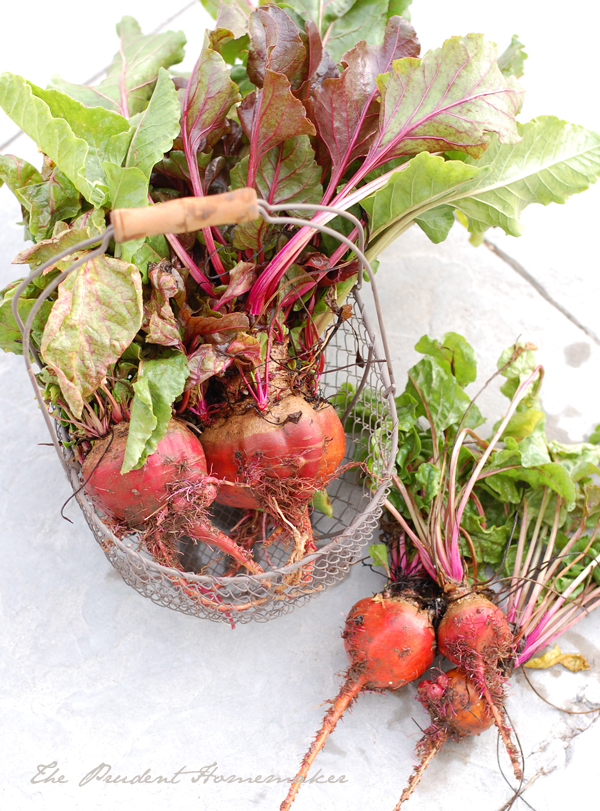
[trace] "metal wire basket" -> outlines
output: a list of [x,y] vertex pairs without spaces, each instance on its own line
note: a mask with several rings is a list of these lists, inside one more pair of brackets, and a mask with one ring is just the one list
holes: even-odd
[[[90,529],[112,565],[128,584],[157,604],[188,614],[230,624],[273,619],[288,612],[343,578],[376,528],[397,452],[397,424],[393,378],[388,359],[366,314],[359,282],[350,295],[354,315],[338,327],[328,344],[322,378],[322,396],[333,397],[343,384],[351,384],[354,392],[341,421],[352,413],[352,431],[347,434],[346,463],[361,461],[362,465],[349,468],[327,487],[333,510],[332,517],[314,511],[312,521],[317,551],[290,565],[284,565],[289,553],[281,543],[255,545],[254,554],[265,574],[224,576],[227,564],[220,550],[182,537],[180,543],[180,557],[184,571],[158,564],[142,547],[135,532],[118,538],[82,489],[81,467],[68,444],[69,434],[52,419],[39,388],[30,359],[29,333],[36,313],[34,307],[25,325],[18,316],[16,304],[21,290],[16,290],[14,311],[17,322],[22,328],[24,357],[34,388],[60,459]],[[241,511],[215,504],[211,520],[226,533],[238,522]],[[378,314],[379,310],[372,272],[364,256],[361,232],[358,249],[346,238],[321,225],[351,247],[359,257],[359,272],[364,268],[370,276]],[[105,250],[111,234],[106,231],[100,247],[64,271],[44,292],[46,298],[59,283],[85,260]],[[306,224],[302,219],[270,217],[273,209],[261,203],[261,216],[272,222]],[[42,271],[41,267],[22,283],[21,288]],[[31,347],[34,360],[43,363]],[[351,215],[336,211],[359,224]],[[308,209],[323,209],[316,206],[304,206]],[[62,254],[72,253],[79,245]]]

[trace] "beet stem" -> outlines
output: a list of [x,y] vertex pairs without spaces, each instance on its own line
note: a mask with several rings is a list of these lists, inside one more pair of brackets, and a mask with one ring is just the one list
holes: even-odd
[[324,718],[322,726],[302,762],[300,770],[292,782],[287,796],[280,806],[280,811],[288,811],[315,758],[324,745],[329,735],[334,729],[338,721],[347,708],[351,705],[358,695],[365,687],[368,677],[364,674],[356,678],[349,674],[339,693]]

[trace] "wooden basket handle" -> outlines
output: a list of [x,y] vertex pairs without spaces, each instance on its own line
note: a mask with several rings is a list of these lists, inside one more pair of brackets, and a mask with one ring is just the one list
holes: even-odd
[[210,226],[243,223],[257,219],[260,215],[257,204],[256,192],[250,188],[241,188],[230,192],[202,197],[191,197],[181,198],[140,208],[117,209],[111,212],[111,221],[115,230],[115,241],[120,243],[153,235],[190,233]]

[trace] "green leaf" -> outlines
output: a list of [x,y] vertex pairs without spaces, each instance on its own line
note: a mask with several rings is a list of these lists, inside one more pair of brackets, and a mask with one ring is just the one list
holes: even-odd
[[444,335],[441,343],[425,335],[414,345],[417,352],[434,357],[448,372],[454,376],[461,388],[476,380],[477,364],[475,353],[470,344],[460,335],[451,331]]
[[[389,209],[394,184],[400,183],[401,170],[391,175],[387,185],[362,203],[371,206],[378,217],[378,230],[385,232],[369,246],[368,257],[375,257],[409,227],[415,217],[441,203],[452,204],[467,217],[468,228],[475,236],[483,234],[489,227],[499,226],[509,235],[519,236],[522,230],[519,218],[523,209],[532,202],[546,205],[551,202],[564,203],[570,195],[586,190],[600,176],[600,135],[550,116],[544,116],[518,128],[523,140],[518,145],[492,143],[482,158],[476,161],[467,158],[468,164],[481,170],[479,175],[471,182],[432,196],[429,202],[424,197],[420,201],[420,209],[398,207]],[[423,161],[424,152],[417,157]],[[387,221],[385,217],[386,205],[388,213]]]
[[132,16],[125,16],[117,26],[117,32],[120,38],[120,47],[109,68],[105,79],[95,87],[71,84],[56,76],[52,78],[51,86],[65,93],[90,107],[101,107],[118,112],[127,118],[145,109],[152,94],[155,82],[160,68],[167,68],[182,61],[186,39],[184,33],[171,31],[143,36],[138,22]]
[[[406,390],[419,404],[417,413],[421,416],[426,417],[439,437],[440,433],[449,427],[459,424],[471,404],[471,400],[458,384],[455,378],[434,357],[426,356],[409,370],[409,381]],[[481,415],[477,407],[473,405],[470,409],[463,425],[473,428],[482,423]]]
[[524,72],[524,61],[529,56],[525,53],[523,44],[519,40],[518,35],[513,35],[510,44],[506,49],[498,58],[498,67],[505,76],[513,76],[520,79]]
[[398,15],[409,21],[411,18],[409,10],[408,10],[412,3],[412,0],[390,0],[387,15],[389,16]]
[[549,451],[553,459],[563,465],[568,472],[572,480],[576,482],[586,477],[593,475],[600,475],[600,445],[596,444],[583,443],[567,445],[553,441],[547,444]]
[[542,116],[518,127],[523,141],[515,145],[493,143],[482,159],[472,163],[483,170],[470,192],[457,202],[457,206],[467,216],[470,233],[479,234],[493,226],[501,227],[508,235],[519,236],[522,232],[519,216],[526,206],[533,203],[547,205],[552,202],[563,203],[573,194],[586,190],[600,176],[600,135],[552,116]]
[[503,502],[518,504],[521,502],[522,494],[521,490],[512,478],[502,473],[486,477],[481,483],[483,487],[488,488]]
[[[0,293],[0,348],[6,352],[22,355],[22,335],[12,314],[12,302],[16,288],[21,281],[20,279],[10,284],[8,288]],[[43,329],[52,308],[52,302],[46,301],[34,320],[31,333],[34,343],[39,346]],[[19,301],[18,309],[22,320],[25,323],[37,299],[26,297],[27,287]]]
[[16,195],[26,213],[27,228],[32,238],[37,241],[42,240],[52,235],[55,226],[59,221],[69,220],[77,215],[80,211],[82,202],[79,194],[75,187],[68,178],[58,167],[54,167],[41,183],[30,183],[16,191]]
[[[567,509],[571,510],[575,504],[576,493],[574,484],[565,468],[560,463],[553,462],[525,468],[524,462],[534,461],[533,456],[535,452],[531,447],[518,445],[509,437],[506,442],[509,449],[494,452],[483,470],[482,475],[502,468],[502,476],[525,482],[535,489],[547,487],[562,496],[566,503]],[[486,478],[482,482],[489,481],[498,477]],[[525,461],[522,457],[522,450],[525,454]],[[498,487],[497,480],[493,486]],[[511,468],[505,470],[506,466]]]
[[354,47],[359,40],[364,40],[369,44],[374,44],[381,41],[387,20],[386,14],[389,0],[357,0],[353,3],[341,2],[329,4],[331,22],[327,23],[327,15],[324,15],[323,25],[327,27],[328,34],[325,38],[324,44],[331,58],[337,63],[346,51]]
[[41,345],[41,354],[48,366],[56,373],[61,390],[69,407],[76,418],[81,416],[85,399],[95,391],[105,376],[108,366],[116,362],[140,329],[142,317],[142,292],[140,274],[134,265],[103,255],[87,262],[63,281],[58,289],[58,299],[54,304],[45,328]]
[[[545,413],[535,408],[530,408],[523,411],[515,413],[511,418],[501,438],[509,436],[519,441],[529,436],[540,423],[544,424],[545,420]],[[544,460],[549,462],[549,459]]]
[[[469,531],[475,549],[476,557],[478,563],[486,563],[493,566],[497,566],[501,562],[510,534],[511,528],[507,526],[493,526],[483,529],[481,526],[477,529]],[[472,554],[469,547],[462,537],[460,541],[462,553],[468,557]]]
[[28,82],[34,95],[47,104],[53,119],[65,119],[75,136],[86,141],[90,148],[87,160],[87,177],[92,180],[102,180],[101,163],[106,160],[120,164],[125,156],[132,136],[131,124],[121,115],[98,106],[90,107],[55,89],[42,89]]
[[542,428],[541,434],[539,430],[526,437],[518,443],[520,454],[521,452],[521,463],[523,467],[528,468],[545,465],[551,462]]
[[415,222],[434,244],[438,244],[444,241],[447,237],[455,221],[455,216],[453,207],[448,205],[441,205],[424,212],[422,215],[415,217]]
[[167,71],[159,67],[157,83],[147,108],[130,121],[134,128],[133,134],[124,163],[126,167],[137,167],[149,179],[153,167],[172,148],[173,142],[179,133],[181,112],[176,88]]
[[383,568],[389,571],[388,558],[388,552],[386,544],[371,544],[368,549],[369,556],[371,557],[374,566]]
[[105,197],[106,187],[94,154],[86,140],[76,136],[66,120],[53,117],[47,102],[35,95],[33,87],[21,77],[8,73],[2,73],[0,77],[0,105],[16,124],[37,143],[38,147],[51,159],[88,201],[94,205],[102,205]]
[[103,168],[106,175],[108,190],[108,199],[111,209],[137,207],[144,207],[149,204],[148,195],[148,177],[136,166],[122,167],[108,162],[103,164]]
[[140,362],[137,381],[133,384],[135,393],[131,409],[130,424],[124,460],[121,473],[125,473],[143,466],[148,456],[155,452],[158,444],[165,435],[169,421],[172,416],[172,405],[175,399],[182,394],[189,371],[186,356],[179,352],[168,353],[157,359]]
[[416,480],[423,489],[422,497],[426,504],[430,504],[433,499],[439,493],[441,484],[441,470],[436,466],[430,463],[426,462],[420,465],[416,473]]
[[600,443],[600,424],[598,424],[595,429],[591,435],[589,439],[590,443]]
[[392,173],[386,185],[380,190],[360,202],[369,215],[371,241],[392,224],[400,220],[408,221],[408,225],[418,216],[435,207],[464,187],[472,188],[472,181],[479,173],[479,169],[456,160],[445,161],[443,157],[432,155],[428,152],[423,152],[410,160]]
[[42,183],[42,178],[37,169],[26,161],[11,155],[2,155],[0,157],[0,187],[4,182],[14,194],[20,189],[31,184]]

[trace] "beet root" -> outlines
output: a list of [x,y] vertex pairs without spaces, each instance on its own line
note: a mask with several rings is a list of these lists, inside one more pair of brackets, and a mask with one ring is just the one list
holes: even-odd
[[366,675],[365,689],[395,690],[418,677],[430,666],[435,655],[435,635],[428,612],[421,608],[416,598],[405,596],[401,598],[388,598],[377,595],[372,598],[365,598],[354,605],[347,617],[344,631],[342,635],[352,669],[359,675]]
[[263,415],[253,409],[218,420],[203,431],[201,439],[210,473],[224,482],[217,497],[219,503],[246,509],[257,509],[263,506],[261,495],[253,490],[253,473],[257,468],[270,479],[298,478],[312,485],[312,491],[307,493],[306,500],[310,502],[312,495],[333,477],[345,454],[345,436],[343,427],[333,407],[326,403],[314,406],[298,395],[290,395],[277,402]]
[[156,452],[148,457],[146,463],[140,468],[121,475],[129,428],[129,422],[122,422],[114,426],[111,434],[95,442],[84,463],[82,472],[85,483],[85,491],[95,505],[111,517],[124,522],[131,527],[141,524],[163,506],[169,497],[171,482],[184,480],[192,484],[201,484],[207,476],[207,467],[203,449],[199,440],[183,422],[174,419],[169,422],[166,434],[158,444]]
[[418,685],[417,698],[429,712],[432,722],[417,745],[417,751],[420,756],[419,764],[415,768],[405,789],[394,811],[398,811],[402,805],[412,794],[420,781],[424,771],[434,757],[441,749],[448,738],[458,741],[470,736],[479,734],[493,726],[494,719],[487,702],[477,687],[464,671],[459,668],[453,668],[434,680],[424,680]]
[[471,592],[449,603],[448,608],[438,627],[437,635],[439,652],[465,672],[485,700],[497,726],[511,760],[516,778],[522,779],[522,769],[517,748],[511,738],[511,729],[507,722],[504,706],[506,675],[505,668],[515,657],[514,636],[503,612],[483,595]]
[[[100,508],[109,518],[124,523],[129,529],[140,529],[147,549],[164,565],[178,566],[176,547],[179,537],[186,535],[214,546],[233,557],[253,574],[262,573],[262,569],[250,556],[246,550],[241,549],[226,535],[212,525],[206,511],[217,495],[216,479],[208,476],[203,449],[198,439],[182,421],[172,419],[168,425],[166,434],[141,468],[121,474],[130,423],[123,422],[116,425],[110,435],[95,442],[83,465],[84,489],[96,507]],[[149,523],[155,514],[159,520]]]
[[343,634],[344,643],[351,664],[341,689],[324,718],[322,726],[302,762],[300,770],[292,782],[287,797],[281,805],[280,811],[288,811],[317,754],[322,748],[341,716],[362,690],[395,690],[418,677],[430,666],[435,655],[436,645],[435,633],[429,613],[420,607],[417,597],[411,593],[400,596],[387,597],[385,593],[361,600],[349,611]]

